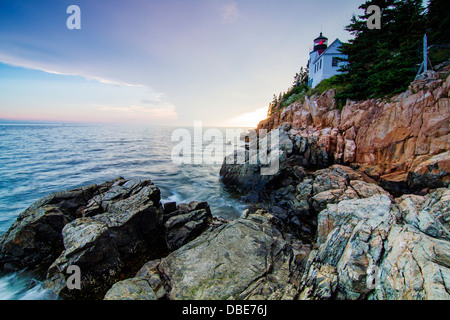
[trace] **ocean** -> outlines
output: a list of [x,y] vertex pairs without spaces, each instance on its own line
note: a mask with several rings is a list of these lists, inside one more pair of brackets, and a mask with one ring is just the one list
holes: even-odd
[[[173,148],[180,142],[172,141],[173,127],[123,126],[58,124],[46,125],[0,125],[0,235],[7,231],[19,214],[36,201],[49,193],[105,182],[120,176],[129,179],[150,179],[160,188],[162,202],[174,201],[178,203],[194,201],[208,201],[213,215],[229,219],[238,218],[246,207],[245,203],[241,202],[239,196],[220,182],[219,172],[221,165],[220,161],[212,164],[176,164],[171,157]],[[0,300],[37,299],[46,299],[49,295],[40,287],[41,283],[25,272],[21,272],[0,277]],[[190,132],[194,138],[194,128],[184,128]]]

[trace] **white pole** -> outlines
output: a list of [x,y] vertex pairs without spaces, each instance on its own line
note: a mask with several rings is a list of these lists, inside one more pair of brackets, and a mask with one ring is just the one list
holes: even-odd
[[428,71],[428,60],[427,43],[427,36],[425,33],[423,40],[424,46],[423,50],[424,56],[424,72]]

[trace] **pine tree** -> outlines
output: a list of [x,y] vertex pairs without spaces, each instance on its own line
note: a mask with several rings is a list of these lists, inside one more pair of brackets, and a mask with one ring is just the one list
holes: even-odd
[[360,9],[366,10],[371,5],[378,5],[381,10],[381,29],[369,29],[367,24],[370,14],[365,14],[358,16],[353,16],[350,23],[346,28],[355,38],[343,44],[341,51],[348,56],[348,65],[341,70],[348,72],[338,77],[338,81],[345,85],[345,89],[335,97],[340,100],[352,99],[357,100],[380,96],[404,90],[414,78],[416,64],[420,62],[420,46],[424,31],[424,14],[421,0],[371,0],[361,5]]
[[367,27],[367,21],[370,16],[367,13],[359,16],[353,16],[350,23],[345,29],[355,37],[348,42],[342,45],[341,51],[348,56],[348,65],[342,68],[342,71],[347,72],[338,77],[338,80],[347,84],[347,89],[338,94],[337,98],[345,100],[348,98],[357,100],[366,98],[368,91],[368,78],[373,72],[374,63],[377,57],[377,52],[378,44],[385,41],[386,35],[386,25],[392,21],[392,14],[391,12],[394,0],[385,1],[382,0],[378,1],[367,1],[358,8],[366,11],[370,5],[376,5],[380,7],[381,11],[382,29],[380,30],[376,29],[372,30]]
[[430,0],[427,15],[427,27],[428,43],[430,47],[429,56],[434,66],[449,59],[450,57],[450,47],[449,49],[450,41],[450,2],[447,0]]
[[425,25],[424,9],[422,6],[422,0],[405,0],[401,1],[395,1],[393,11],[395,18],[390,24],[386,26],[387,35],[384,41],[378,42],[373,69],[367,80],[367,84],[370,88],[371,96],[377,97],[389,94],[397,93],[405,90],[414,78],[422,58],[422,39],[425,32]]
[[268,117],[269,117],[274,113],[275,113],[278,103],[278,100],[276,94],[273,95],[273,99],[272,101],[269,105],[268,112]]
[[430,43],[437,44],[450,44],[450,1],[446,0],[429,0],[428,11],[427,15],[428,25],[428,30]]
[[300,70],[294,77],[293,88],[295,88],[308,83],[309,72],[308,68],[304,68],[302,66]]

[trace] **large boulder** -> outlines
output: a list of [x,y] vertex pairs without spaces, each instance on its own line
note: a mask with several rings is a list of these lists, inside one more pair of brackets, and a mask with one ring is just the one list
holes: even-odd
[[[136,272],[138,267],[147,260],[160,257],[166,254],[167,249],[163,231],[159,224],[160,213],[151,201],[132,208],[125,206],[123,211],[112,211],[89,218],[83,218],[77,219],[64,227],[63,232],[64,245],[65,249],[62,253],[49,268],[45,286],[63,298],[68,299],[81,298],[85,299],[94,298],[102,298],[105,293],[115,282],[124,277],[128,277]],[[81,273],[81,290],[69,290],[66,280],[68,267],[74,265],[79,266]]]
[[57,258],[64,248],[61,231],[65,225],[81,215],[80,209],[86,207],[91,198],[111,188],[118,181],[114,180],[100,185],[95,185],[51,194],[39,200],[19,215],[17,219],[10,228],[0,239],[0,272],[11,272],[26,269],[39,272],[45,272],[52,262]]
[[133,278],[126,279],[118,282],[106,293],[104,300],[148,300],[167,299],[167,293],[158,270],[161,260],[159,259],[146,262]]
[[450,276],[450,248],[449,225],[450,189],[440,189],[426,196],[407,195],[394,200],[383,194],[363,199],[344,200],[336,204],[331,204],[320,213],[317,240],[318,249],[313,251],[310,256],[300,284],[299,299],[387,299],[391,300],[404,299],[450,299],[448,280]]
[[289,283],[290,268],[294,252],[292,247],[288,241],[284,240],[282,235],[273,222],[273,217],[261,210],[256,213],[240,219],[224,224],[204,233],[198,238],[177,250],[161,261],[158,269],[163,279],[170,299],[219,300],[233,299],[266,298],[270,296],[288,296],[296,293],[291,292],[293,288]]
[[[259,154],[252,158],[249,156],[249,152],[245,150],[237,150],[233,154],[226,157],[220,171],[221,180],[225,184],[231,186],[244,193],[249,194],[248,198],[254,200],[264,200],[273,188],[281,184],[289,184],[289,179],[296,181],[301,180],[304,176],[303,168],[324,168],[331,164],[331,162],[326,152],[319,147],[317,138],[312,136],[307,137],[303,137],[292,132],[289,125],[278,127],[278,147],[265,151],[261,149],[258,150]],[[268,157],[272,159],[272,164],[278,162],[278,168],[269,174],[264,174],[264,169],[267,165],[261,162],[261,158],[266,151]],[[252,144],[259,145],[262,138],[258,138],[257,141],[251,141]],[[245,163],[239,163],[236,159],[245,159]],[[272,132],[264,139],[271,139]]]
[[[212,216],[207,203],[192,202],[188,204],[179,204],[176,211],[167,211],[168,206],[166,203],[164,212],[150,200],[150,195],[138,193],[126,200],[130,205],[118,203],[110,206],[110,210],[119,210],[105,213],[89,218],[82,218],[68,224],[63,230],[65,250],[49,269],[45,286],[65,299],[101,299],[114,283],[122,279],[131,277],[147,261],[163,257],[200,235],[212,223]],[[140,293],[146,285],[137,279],[113,287],[113,292],[108,295],[107,299],[116,299],[128,292],[138,299],[147,299],[153,295],[143,297]],[[66,281],[67,268],[72,265],[77,265],[81,271],[81,290],[69,290]],[[132,197],[149,200],[142,202]]]
[[107,293],[104,299],[105,300],[157,300],[157,298],[149,284],[145,279],[135,278],[131,278],[119,282],[113,285],[111,289]]
[[[169,203],[165,205],[163,219],[166,240],[169,251],[174,251],[201,234],[211,223],[213,218],[208,204],[209,203],[192,201],[190,204],[180,204],[177,206],[173,203]],[[170,209],[171,206],[174,209]]]
[[449,151],[430,157],[425,158],[429,158],[422,162],[420,161],[416,161],[411,168],[407,176],[408,184],[412,187],[417,189],[425,186],[430,188],[434,188],[447,187],[450,185],[450,151]]
[[[52,194],[38,201],[22,213],[10,229],[1,238],[0,265],[2,273],[27,269],[40,278],[46,278],[44,286],[62,299],[102,299],[104,295],[117,281],[133,276],[146,261],[163,257],[200,235],[213,221],[208,203],[194,201],[189,204],[166,203],[163,207],[160,202],[160,190],[149,180],[128,180],[119,178],[100,185],[96,185]],[[75,265],[80,270],[81,290],[69,289],[67,282]]]

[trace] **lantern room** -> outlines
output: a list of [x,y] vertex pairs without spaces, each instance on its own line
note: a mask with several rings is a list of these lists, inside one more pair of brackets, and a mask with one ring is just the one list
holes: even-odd
[[314,47],[313,51],[318,51],[319,56],[320,55],[327,49],[328,45],[328,38],[324,37],[322,33],[323,32],[321,32],[319,37],[314,40]]

